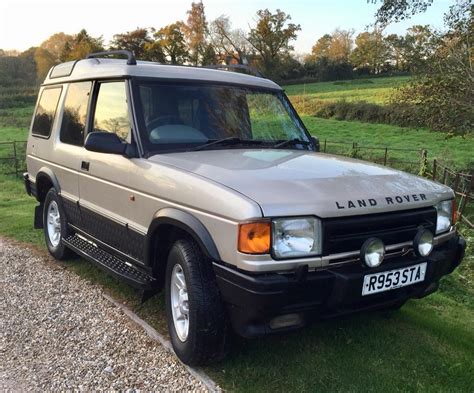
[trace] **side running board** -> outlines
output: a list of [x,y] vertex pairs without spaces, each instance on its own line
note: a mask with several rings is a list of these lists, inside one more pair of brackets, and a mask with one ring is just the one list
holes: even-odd
[[157,280],[151,276],[139,270],[132,265],[118,258],[104,250],[98,247],[93,243],[76,234],[63,239],[63,243],[69,248],[84,258],[94,263],[101,269],[122,280],[126,281],[129,285],[142,290],[151,290],[155,288]]

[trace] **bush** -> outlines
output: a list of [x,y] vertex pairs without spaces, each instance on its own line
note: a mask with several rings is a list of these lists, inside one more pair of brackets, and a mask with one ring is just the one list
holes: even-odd
[[[319,102],[306,104],[306,112],[316,117],[327,118],[333,118],[338,120],[355,121],[374,123],[391,124],[406,127],[426,127],[417,114],[418,108],[408,105],[392,104],[384,106],[363,101],[355,102],[350,102],[342,100],[334,102],[320,101]],[[299,101],[296,106],[302,105]]]

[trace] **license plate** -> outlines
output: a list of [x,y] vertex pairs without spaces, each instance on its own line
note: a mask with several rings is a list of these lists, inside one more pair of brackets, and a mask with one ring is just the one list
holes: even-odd
[[404,268],[372,274],[365,276],[362,291],[362,296],[378,293],[410,285],[424,281],[427,267],[427,262],[415,265]]

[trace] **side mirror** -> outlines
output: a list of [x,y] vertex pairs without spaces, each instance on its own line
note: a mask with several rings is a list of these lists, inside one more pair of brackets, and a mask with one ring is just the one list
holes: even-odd
[[93,132],[88,135],[85,141],[85,146],[86,150],[102,153],[115,154],[125,154],[127,144],[122,141],[115,133],[98,131],[97,132]]
[[320,151],[320,143],[318,138],[313,136],[312,135],[311,140],[315,151],[318,152]]

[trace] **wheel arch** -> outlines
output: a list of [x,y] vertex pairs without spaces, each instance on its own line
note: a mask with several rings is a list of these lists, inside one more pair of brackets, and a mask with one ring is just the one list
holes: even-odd
[[47,167],[42,167],[38,172],[35,179],[37,192],[37,196],[36,197],[39,202],[43,202],[45,198],[47,193],[51,187],[54,187],[57,193],[60,194],[60,188],[59,183],[57,178],[51,169]]
[[146,238],[145,262],[148,266],[152,267],[155,277],[161,280],[164,276],[163,272],[166,266],[166,258],[170,247],[174,240],[187,236],[194,240],[199,246],[206,257],[215,261],[220,261],[220,256],[216,246],[209,232],[202,222],[190,213],[174,208],[164,208],[155,213],[147,233]]

